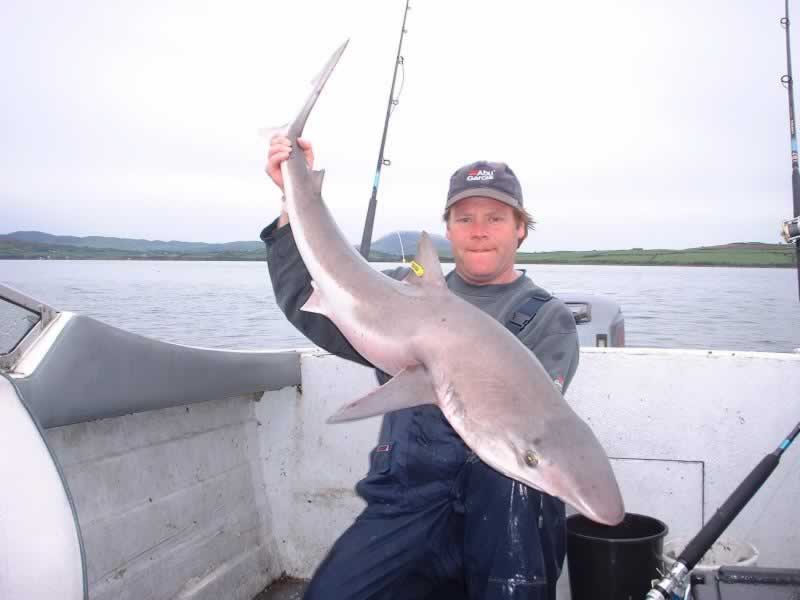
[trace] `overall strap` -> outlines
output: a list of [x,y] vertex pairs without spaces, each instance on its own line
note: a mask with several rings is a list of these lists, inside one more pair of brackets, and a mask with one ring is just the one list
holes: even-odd
[[514,311],[511,316],[505,324],[506,328],[517,336],[533,319],[540,308],[554,296],[543,291],[535,292],[535,293],[518,307]]

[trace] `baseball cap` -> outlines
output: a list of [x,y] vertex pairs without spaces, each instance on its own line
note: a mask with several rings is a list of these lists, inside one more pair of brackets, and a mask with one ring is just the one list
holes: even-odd
[[520,182],[507,164],[500,162],[478,161],[458,169],[451,177],[445,210],[449,209],[453,204],[465,198],[475,196],[489,197],[519,209],[523,209],[523,198]]

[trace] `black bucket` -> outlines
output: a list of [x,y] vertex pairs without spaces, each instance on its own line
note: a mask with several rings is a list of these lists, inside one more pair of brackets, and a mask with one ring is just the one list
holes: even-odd
[[660,577],[658,571],[661,567],[661,558],[664,538],[668,530],[666,524],[656,518],[627,512],[622,522],[615,526],[600,525],[580,515],[569,516],[567,520],[567,552],[569,564],[569,577],[572,600],[643,600],[651,587],[651,581]]

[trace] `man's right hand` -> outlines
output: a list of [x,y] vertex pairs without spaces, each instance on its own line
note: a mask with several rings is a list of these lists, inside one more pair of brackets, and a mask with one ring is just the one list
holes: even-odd
[[[283,192],[284,186],[283,178],[280,167],[281,163],[287,160],[292,149],[292,145],[288,137],[277,134],[271,138],[268,154],[268,160],[265,171]],[[298,138],[297,143],[299,147],[304,153],[309,169],[313,168],[314,155],[311,143],[307,140],[303,138]]]

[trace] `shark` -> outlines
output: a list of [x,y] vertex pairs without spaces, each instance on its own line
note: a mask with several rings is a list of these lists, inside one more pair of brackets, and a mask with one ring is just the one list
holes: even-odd
[[626,515],[622,498],[609,458],[590,427],[575,413],[533,353],[499,322],[448,290],[435,246],[425,231],[407,277],[398,281],[374,269],[345,238],[322,198],[323,170],[311,170],[296,143],[324,86],[347,46],[347,41],[333,53],[313,83],[313,88],[294,121],[276,130],[290,139],[293,150],[281,166],[286,206],[297,248],[312,278],[313,291],[301,309],[328,317],[365,359],[394,377],[365,396],[344,405],[327,420],[335,424],[429,403],[437,405],[456,432],[482,461],[510,478],[563,500],[589,519],[605,525],[617,525]]

